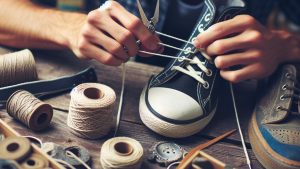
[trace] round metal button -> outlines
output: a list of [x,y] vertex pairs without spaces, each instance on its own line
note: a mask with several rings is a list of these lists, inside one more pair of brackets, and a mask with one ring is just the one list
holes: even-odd
[[158,143],[151,147],[150,149],[151,155],[147,158],[151,161],[154,161],[164,166],[168,166],[169,164],[180,160],[184,155],[184,149],[178,145],[174,143],[166,142],[158,142]]
[[21,161],[27,158],[31,152],[31,146],[30,142],[27,138],[21,137],[9,137],[4,140],[0,142],[0,157],[3,159],[10,160]]

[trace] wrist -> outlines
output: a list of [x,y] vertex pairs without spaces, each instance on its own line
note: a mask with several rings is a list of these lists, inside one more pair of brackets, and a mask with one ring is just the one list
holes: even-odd
[[[49,15],[53,17],[47,21],[48,25],[49,32],[48,37],[47,39],[51,39],[52,42],[57,45],[64,49],[70,49],[72,50],[77,43],[77,40],[83,25],[86,19],[86,15],[85,14],[70,12],[55,11],[55,15]],[[45,10],[45,13],[50,12],[47,10]],[[50,11],[51,13],[54,11]]]

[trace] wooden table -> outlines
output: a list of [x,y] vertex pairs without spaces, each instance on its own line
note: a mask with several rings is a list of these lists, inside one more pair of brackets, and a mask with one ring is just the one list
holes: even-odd
[[[126,88],[124,95],[123,112],[120,129],[117,135],[131,137],[141,142],[145,151],[144,155],[145,159],[142,166],[142,169],[163,168],[156,164],[151,163],[146,160],[149,148],[158,141],[174,141],[188,150],[219,135],[237,127],[231,101],[228,85],[224,84],[221,88],[219,104],[216,115],[208,126],[201,132],[193,136],[182,139],[172,139],[160,136],[147,128],[140,120],[138,108],[140,93],[151,75],[160,72],[163,68],[132,62],[127,63]],[[108,138],[96,140],[88,140],[79,138],[70,133],[67,129],[66,122],[70,97],[69,92],[46,100],[44,101],[51,104],[55,107],[53,120],[49,129],[43,132],[36,133],[28,129],[23,125],[9,117],[5,110],[0,110],[0,117],[17,131],[23,135],[30,135],[38,137],[44,142],[54,142],[65,146],[74,145],[74,144],[84,146],[89,150],[93,160],[93,168],[100,169],[99,154],[101,146]],[[111,86],[116,92],[119,100],[121,85],[121,68],[117,67],[109,67],[93,61],[78,61],[70,52],[52,51],[34,51],[34,55],[37,63],[38,74],[40,79],[50,79],[65,75],[69,75],[83,69],[89,65],[93,65],[96,70],[99,82]],[[249,120],[255,101],[254,92],[256,87],[254,82],[245,82],[235,86],[236,95],[240,120],[245,137],[247,147],[252,162],[253,168],[262,168],[252,152],[248,137],[247,130]],[[207,153],[237,168],[247,168],[245,156],[242,147],[239,134],[237,132],[226,139],[204,150]],[[1,48],[0,53],[9,52]]]

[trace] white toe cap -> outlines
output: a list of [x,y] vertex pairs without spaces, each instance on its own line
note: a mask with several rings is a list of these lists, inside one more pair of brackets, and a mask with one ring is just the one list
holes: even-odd
[[198,102],[191,97],[184,93],[170,88],[157,87],[153,87],[149,89],[148,94],[148,99],[149,103],[154,110],[160,115],[168,119],[181,121],[192,120],[196,118],[198,118],[203,115],[203,111]]

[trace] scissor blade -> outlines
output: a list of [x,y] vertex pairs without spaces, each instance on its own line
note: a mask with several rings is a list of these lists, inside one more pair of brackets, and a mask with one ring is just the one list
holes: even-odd
[[152,19],[150,20],[153,22],[154,26],[156,25],[159,19],[159,9],[160,5],[158,4],[160,4],[160,0],[157,0],[156,9],[155,7],[155,12]]
[[141,5],[140,0],[136,0],[137,2],[138,9],[141,17],[141,19],[144,25],[148,27],[150,23],[148,19],[147,20],[147,16],[146,16],[144,11]]

